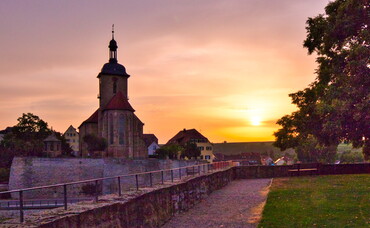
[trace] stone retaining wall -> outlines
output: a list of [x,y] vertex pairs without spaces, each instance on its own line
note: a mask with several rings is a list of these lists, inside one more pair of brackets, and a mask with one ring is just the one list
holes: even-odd
[[[77,158],[44,158],[22,157],[14,157],[10,171],[9,186],[9,190],[56,184],[90,179],[115,176],[165,169],[177,168],[196,164],[196,161],[164,160],[155,159],[137,160],[117,159],[111,158],[99,159]],[[29,191],[24,193],[25,198],[48,198],[52,197],[59,198],[63,197],[63,187]],[[104,194],[108,194],[117,192],[117,184],[115,180],[105,180],[100,186],[100,190]],[[82,184],[76,185],[68,186],[68,191],[69,197],[88,196],[82,192]],[[135,178],[122,178],[122,188],[127,189],[135,187]],[[139,181],[141,186],[149,184],[149,176],[141,176]],[[18,194],[12,194],[12,198],[18,198]],[[158,183],[158,174],[155,179]],[[175,177],[180,174],[175,173]],[[165,179],[169,179],[168,174]]]
[[169,186],[149,191],[125,201],[125,195],[121,199],[116,196],[107,199],[103,199],[101,203],[95,204],[91,203],[92,208],[77,212],[73,209],[79,205],[71,205],[67,211],[60,209],[54,209],[49,211],[47,215],[39,215],[32,218],[26,216],[26,223],[13,227],[27,227],[54,228],[67,227],[71,228],[112,227],[124,228],[143,227],[159,227],[169,220],[175,214],[188,210],[198,203],[212,192],[225,186],[233,180],[233,169],[226,170],[195,177],[186,181]]
[[[291,173],[288,170],[297,169],[297,165],[288,165],[284,166],[242,166],[234,167],[234,173],[235,179],[258,178],[267,178],[282,177],[297,176],[298,172]],[[301,171],[298,175],[330,175],[353,174],[359,174],[370,173],[370,163],[361,163],[357,164],[301,164],[301,169],[314,168],[318,171]]]

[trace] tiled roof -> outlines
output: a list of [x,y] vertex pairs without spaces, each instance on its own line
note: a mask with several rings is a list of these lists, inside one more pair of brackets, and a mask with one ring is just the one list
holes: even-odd
[[154,141],[155,142],[158,144],[158,138],[153,134],[143,134],[143,139],[145,143],[145,144],[147,147],[151,145]]
[[104,109],[105,110],[126,110],[134,112],[135,111],[129,103],[127,99],[128,98],[125,98],[121,92],[118,92],[117,94],[112,97],[112,98],[108,103]]
[[85,123],[98,123],[98,110],[100,109],[97,109],[88,119],[83,122]]
[[209,140],[195,129],[184,129],[176,134],[176,135],[167,142],[167,144],[178,144],[183,145],[192,140],[202,140],[206,142],[209,142]]
[[60,140],[56,138],[55,133],[54,132],[42,141],[47,142],[60,142]]

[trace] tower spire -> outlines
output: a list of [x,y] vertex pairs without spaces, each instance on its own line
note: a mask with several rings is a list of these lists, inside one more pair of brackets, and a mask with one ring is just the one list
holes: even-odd
[[114,39],[114,23],[112,26],[112,40],[110,42],[108,48],[109,46],[109,62],[112,63],[117,63],[117,47],[118,49],[117,43]]

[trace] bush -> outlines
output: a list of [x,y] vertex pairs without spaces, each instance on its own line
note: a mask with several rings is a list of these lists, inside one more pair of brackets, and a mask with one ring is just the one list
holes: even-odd
[[8,168],[0,168],[0,183],[4,183],[5,182],[7,183],[9,179],[10,169]]

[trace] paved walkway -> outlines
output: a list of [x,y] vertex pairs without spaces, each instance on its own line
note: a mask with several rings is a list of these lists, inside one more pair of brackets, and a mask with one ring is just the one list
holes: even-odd
[[231,228],[252,227],[256,227],[263,208],[264,203],[267,197],[268,187],[271,183],[271,179],[248,179],[244,180],[237,180],[232,182],[227,186],[210,194],[208,198],[196,205],[188,211],[175,216],[161,228],[193,228],[214,227]]

